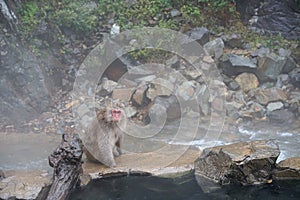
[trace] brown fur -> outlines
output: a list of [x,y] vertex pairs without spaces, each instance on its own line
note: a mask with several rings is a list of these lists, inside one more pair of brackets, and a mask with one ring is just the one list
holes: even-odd
[[119,126],[124,125],[124,111],[121,115],[121,120],[118,122],[112,120],[112,113],[111,115],[112,108],[107,107],[100,110],[97,114],[97,118],[93,120],[90,126],[88,127],[85,145],[86,146],[84,149],[88,159],[92,161],[100,162],[107,166],[112,167],[117,166],[113,157],[121,155],[121,146],[123,142],[123,134]]

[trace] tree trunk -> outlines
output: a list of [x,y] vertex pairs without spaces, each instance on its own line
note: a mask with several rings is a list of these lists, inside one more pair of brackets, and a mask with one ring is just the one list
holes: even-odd
[[53,182],[47,197],[47,200],[64,200],[68,198],[77,182],[80,174],[82,173],[82,164],[81,160],[83,152],[82,149],[82,143],[78,136],[73,134],[63,134],[62,141],[60,145],[49,157],[49,162],[50,166],[54,168]]

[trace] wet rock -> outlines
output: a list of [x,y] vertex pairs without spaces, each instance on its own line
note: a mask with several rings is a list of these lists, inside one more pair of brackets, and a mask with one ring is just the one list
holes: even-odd
[[195,162],[195,175],[197,180],[205,179],[209,179],[220,184],[225,185],[223,184],[237,183],[245,185],[252,184],[265,183],[271,179],[272,172],[276,166],[276,161],[280,153],[278,146],[274,141],[266,140],[261,141],[243,142],[228,145],[218,146],[211,148],[205,149],[200,156]]
[[252,90],[249,92],[249,96],[253,97],[257,102],[263,105],[265,105],[269,103],[270,102],[279,101],[283,101],[287,100],[287,97],[286,92],[279,88],[273,87],[272,88],[268,88],[264,89],[265,88],[259,88]]
[[[124,58],[118,58],[106,68],[103,75],[107,77],[108,79],[113,81],[118,82],[119,79],[128,71],[127,66],[127,60]],[[128,62],[130,62],[129,60]]]
[[208,29],[207,29],[204,27],[196,27],[198,28],[194,28],[186,33],[191,39],[196,41],[201,45],[203,45],[207,43],[208,41],[209,43],[209,34],[210,36]]
[[38,197],[39,193],[41,193],[43,188],[47,186],[50,186],[51,182],[51,177],[47,172],[43,171],[11,171],[13,172],[8,172],[7,177],[0,181],[0,198],[3,199],[35,199]]
[[229,55],[223,55],[220,60],[220,66],[224,74],[228,76],[234,76],[244,72],[247,72],[254,73],[257,67],[249,58],[232,54],[227,54]]
[[300,158],[298,157],[294,157],[292,158],[288,158],[278,163],[277,169],[274,171],[274,175],[276,179],[300,179]]
[[291,72],[289,74],[290,80],[293,85],[297,87],[300,87],[300,68],[297,68],[295,69]]
[[271,123],[282,124],[290,124],[294,122],[295,120],[295,115],[290,111],[286,109],[282,109],[284,110],[276,110],[269,113],[268,116]]
[[267,111],[270,112],[274,111],[275,110],[279,110],[283,108],[284,104],[281,102],[271,102],[269,103],[268,103],[267,107]]
[[149,99],[154,100],[155,97],[160,96],[170,96],[174,91],[174,85],[170,82],[167,80],[161,78],[157,78],[152,81],[146,94]]
[[249,73],[241,73],[243,74],[239,74],[235,79],[235,80],[244,92],[248,92],[249,90],[257,88],[259,85],[259,81],[255,74]]
[[229,35],[224,35],[222,38],[225,44],[225,46],[229,47],[230,48],[241,48],[242,46],[242,39],[240,34],[231,34]]
[[203,47],[206,52],[216,60],[217,60],[223,55],[224,47],[224,43],[222,39],[221,38],[217,38],[217,39],[211,41],[205,44]]

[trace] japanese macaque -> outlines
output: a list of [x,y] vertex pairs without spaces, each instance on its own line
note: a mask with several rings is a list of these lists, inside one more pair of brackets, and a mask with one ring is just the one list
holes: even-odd
[[88,128],[86,133],[85,146],[84,150],[89,161],[100,162],[105,165],[111,167],[115,167],[116,165],[114,157],[121,155],[122,151],[121,152],[121,147],[123,140],[123,133],[120,127],[124,127],[125,123],[125,114],[122,109],[110,106],[106,106],[105,108],[99,110],[97,114],[97,118],[93,120]]

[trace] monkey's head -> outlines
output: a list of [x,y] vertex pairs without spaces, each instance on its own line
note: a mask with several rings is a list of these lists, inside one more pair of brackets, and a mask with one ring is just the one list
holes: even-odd
[[117,108],[102,108],[104,109],[100,109],[97,115],[97,116],[99,122],[112,123],[117,123],[122,120],[121,119],[123,114],[121,109]]
[[119,109],[111,109],[110,111],[111,113],[112,121],[116,122],[120,121],[122,113],[123,112]]

